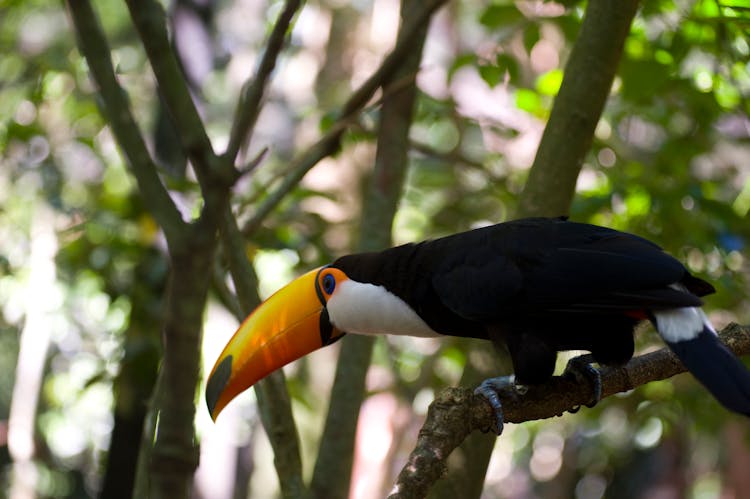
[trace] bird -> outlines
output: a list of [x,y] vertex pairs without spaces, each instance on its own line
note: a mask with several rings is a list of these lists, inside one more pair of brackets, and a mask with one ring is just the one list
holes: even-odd
[[409,243],[380,251],[341,256],[330,264],[307,272],[273,294],[246,318],[220,354],[206,382],[206,404],[213,420],[234,397],[277,369],[348,334],[373,335],[391,334],[424,337],[458,336],[485,339],[509,353],[514,375],[486,380],[477,389],[496,410],[498,434],[502,431],[502,408],[496,391],[509,384],[520,388],[542,384],[553,376],[558,352],[576,350],[589,352],[583,372],[593,375],[592,405],[601,397],[601,382],[590,362],[605,366],[624,365],[634,354],[634,327],[647,319],[688,370],[727,409],[750,417],[750,372],[720,340],[702,308],[702,296],[716,292],[713,286],[695,275],[656,244],[635,234],[561,218],[522,218],[417,243]]

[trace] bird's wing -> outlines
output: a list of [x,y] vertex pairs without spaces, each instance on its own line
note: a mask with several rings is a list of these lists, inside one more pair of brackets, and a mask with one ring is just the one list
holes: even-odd
[[573,311],[641,310],[700,305],[702,301],[691,293],[671,288],[670,284],[682,281],[688,273],[683,265],[656,245],[640,237],[594,226],[569,222],[558,222],[553,225],[530,226],[512,230],[500,225],[501,230],[491,231],[451,251],[441,251],[448,256],[432,277],[433,285],[443,304],[462,317],[483,322],[501,318],[506,314],[524,310]]
[[510,302],[520,292],[523,281],[523,277],[518,267],[506,257],[487,255],[486,261],[481,258],[482,251],[475,249],[462,257],[453,259],[432,275],[432,285],[441,302],[454,313],[466,319],[481,322],[497,314],[499,307]]
[[524,293],[529,302],[539,305],[548,304],[552,305],[569,304],[585,305],[618,301],[626,305],[630,303],[643,306],[660,302],[672,306],[696,306],[701,304],[701,300],[679,300],[680,296],[694,296],[668,287],[672,284],[681,282],[687,273],[685,267],[677,260],[659,249],[623,234],[576,247],[558,247],[551,250],[541,264],[530,269],[524,273]]

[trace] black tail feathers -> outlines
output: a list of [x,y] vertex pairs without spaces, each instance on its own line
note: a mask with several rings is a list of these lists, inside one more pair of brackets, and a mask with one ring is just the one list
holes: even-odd
[[685,366],[713,395],[717,400],[730,410],[750,417],[750,372],[742,363],[719,339],[715,332],[705,325],[702,331],[694,338],[681,341],[667,341],[668,346],[675,353]]

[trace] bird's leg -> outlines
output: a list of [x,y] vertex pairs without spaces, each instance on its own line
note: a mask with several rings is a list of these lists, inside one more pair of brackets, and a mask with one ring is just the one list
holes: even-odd
[[[584,378],[590,381],[593,386],[593,393],[592,400],[585,405],[590,408],[595,406],[601,399],[602,393],[602,384],[601,373],[591,365],[594,361],[592,354],[580,355],[569,360],[567,364],[563,375],[570,375],[576,378]],[[568,411],[574,413],[578,412],[580,406]]]
[[511,375],[509,376],[503,376],[485,379],[475,390],[474,393],[485,397],[495,412],[497,427],[497,435],[502,434],[504,426],[504,417],[501,403],[498,392],[512,387],[517,393],[522,394],[527,393],[528,387],[524,385],[515,384],[515,376]]

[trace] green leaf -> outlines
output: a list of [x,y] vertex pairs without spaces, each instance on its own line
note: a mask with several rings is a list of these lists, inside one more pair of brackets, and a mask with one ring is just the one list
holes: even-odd
[[540,32],[539,25],[535,23],[530,23],[523,29],[523,43],[526,51],[530,53],[534,46],[540,39]]
[[492,5],[483,11],[478,21],[487,28],[494,29],[510,25],[523,19],[524,17],[520,11],[513,5]]
[[472,53],[459,54],[456,58],[455,58],[448,71],[447,77],[449,82],[450,82],[457,71],[462,68],[466,66],[476,65],[477,58],[476,54]]
[[625,200],[625,204],[627,212],[630,216],[644,216],[648,214],[651,208],[651,197],[645,189],[638,187],[633,187],[627,194]]
[[517,108],[533,114],[539,114],[541,107],[541,100],[538,94],[532,90],[521,88],[515,92],[515,103]]
[[501,82],[504,75],[504,71],[499,67],[495,65],[483,65],[478,68],[481,77],[489,86],[494,88],[497,84]]
[[519,61],[514,57],[507,53],[502,53],[497,56],[496,61],[497,66],[503,71],[503,73],[507,72],[510,78],[511,82],[517,83],[520,73],[519,65]]
[[319,128],[321,132],[326,132],[330,130],[330,129],[336,121],[338,115],[334,112],[326,112],[321,118],[319,124]]
[[635,101],[650,100],[663,89],[665,85],[669,83],[673,84],[674,81],[670,67],[650,59],[638,60],[629,59],[625,60],[621,63],[620,75],[622,80],[622,94],[628,99]]
[[499,54],[496,59],[495,64],[486,64],[478,66],[479,73],[482,78],[490,87],[494,87],[498,84],[502,82],[507,74],[512,82],[516,82],[519,75],[519,63],[515,58],[508,54]]
[[714,90],[715,97],[718,104],[723,108],[728,110],[732,110],[740,104],[742,99],[738,88],[732,84],[732,82],[720,76],[717,76],[716,83]]
[[563,79],[563,73],[562,69],[554,69],[539,76],[536,83],[536,88],[540,94],[544,95],[553,96],[557,95]]

